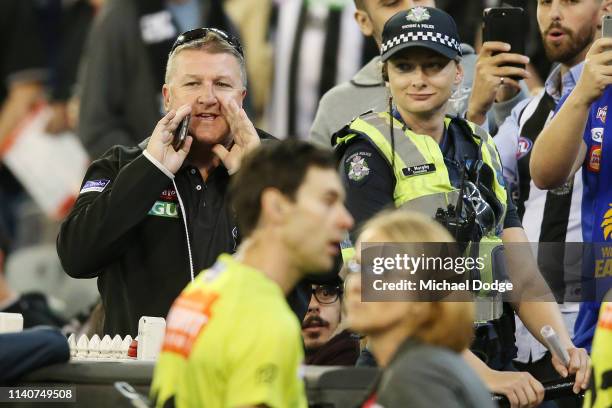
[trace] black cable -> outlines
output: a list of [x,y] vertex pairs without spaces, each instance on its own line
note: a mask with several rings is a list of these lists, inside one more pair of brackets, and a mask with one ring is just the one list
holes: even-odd
[[392,174],[395,175],[395,141],[393,125],[393,117],[394,119],[392,108],[392,96],[390,96],[389,99],[389,112],[390,134],[391,139],[392,155]]

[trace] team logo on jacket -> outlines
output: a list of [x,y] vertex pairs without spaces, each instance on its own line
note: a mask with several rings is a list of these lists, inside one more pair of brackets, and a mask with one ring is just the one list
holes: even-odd
[[595,146],[591,146],[589,154],[589,158],[588,165],[587,167],[589,171],[596,173],[599,173],[600,169],[601,155],[601,145],[597,145]]
[[348,179],[355,181],[360,181],[366,177],[370,172],[366,159],[359,154],[357,154],[350,158],[348,162]]
[[413,7],[415,8],[411,8],[407,14],[406,18],[408,21],[415,22],[420,22],[425,21],[430,19],[430,15],[427,9],[423,7]]
[[598,108],[596,116],[597,119],[601,120],[601,122],[605,124],[607,115],[607,108],[608,110],[607,104],[606,106]]
[[604,128],[598,127],[600,128],[595,128],[591,129],[592,140],[595,142],[600,143],[602,143],[603,139]]
[[519,137],[516,158],[518,160],[526,156],[530,151],[532,149],[533,143],[530,139],[523,137]]
[[90,180],[85,183],[81,189],[79,194],[81,194],[89,192],[101,192],[107,187],[111,180],[107,179],[99,179],[97,180]]
[[178,204],[173,202],[160,201],[156,201],[153,205],[151,209],[149,210],[148,215],[150,215],[171,218],[178,218]]

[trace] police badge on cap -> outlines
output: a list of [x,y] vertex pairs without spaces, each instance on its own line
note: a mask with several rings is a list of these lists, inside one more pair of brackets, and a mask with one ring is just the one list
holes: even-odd
[[450,15],[439,9],[428,7],[415,7],[408,10],[399,12],[389,19],[385,24],[382,35],[381,58],[383,62],[387,61],[391,56],[404,49],[411,47],[423,47],[428,48],[450,59],[454,59],[461,56],[460,40],[455,22]]

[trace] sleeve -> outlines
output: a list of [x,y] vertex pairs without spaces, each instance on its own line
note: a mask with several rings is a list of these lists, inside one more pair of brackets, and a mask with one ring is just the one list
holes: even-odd
[[57,250],[64,270],[71,276],[77,278],[90,278],[98,275],[101,268],[110,263],[125,251],[131,232],[145,217],[162,190],[167,186],[170,180],[167,176],[142,154],[125,166],[121,167],[117,158],[120,146],[110,151],[107,156],[92,163],[85,176],[79,196],[72,210],[61,226],[57,241]]
[[335,131],[331,131],[331,125],[329,122],[330,115],[329,102],[329,94],[325,94],[321,99],[309,134],[309,139],[312,143],[324,148],[331,149],[331,140],[332,136]]
[[347,148],[340,162],[340,167],[341,178],[346,190],[346,207],[355,220],[355,227],[353,233],[365,222],[387,206],[393,205],[393,195],[395,184],[395,179],[388,164],[375,147],[365,141],[356,141]]
[[35,328],[16,333],[8,333],[0,334],[0,384],[4,384],[15,381],[22,376],[37,369],[42,367],[67,362],[70,358],[70,351],[65,337],[59,330],[48,328]]
[[[384,388],[390,391],[378,395],[378,401],[382,406],[389,407],[400,407],[409,406],[413,408],[445,407],[450,408],[461,408],[465,406],[460,404],[452,386],[449,382],[447,377],[440,375],[434,371],[432,366],[425,364],[412,366],[409,373],[407,370],[393,374]],[[435,367],[441,370],[442,367]]]
[[507,201],[507,208],[503,227],[504,229],[509,228],[513,228],[515,227],[522,228],[522,224],[520,220],[516,206],[512,199],[511,194],[506,185]]
[[84,67],[81,73],[81,91],[78,133],[86,149],[92,157],[97,157],[110,146],[119,145],[134,145],[133,140],[124,122],[123,117],[125,109],[124,105],[126,97],[125,90],[129,88],[127,73],[129,69],[130,63],[126,58],[129,54],[125,48],[127,47],[125,39],[130,37],[124,33],[125,28],[119,20],[117,6],[104,8],[92,26],[85,57],[83,61]]
[[[248,342],[236,342],[231,351],[230,361],[228,367],[226,393],[227,397],[226,406],[231,407],[264,405],[273,408],[279,408],[287,406],[300,406],[296,404],[288,405],[288,399],[302,397],[304,386],[299,371],[303,356],[301,352],[302,341],[297,327],[295,331],[287,329],[287,325],[277,324],[272,326],[260,324],[257,330],[253,334],[253,327],[249,325],[248,328],[251,332]],[[259,315],[259,321],[271,321]],[[273,316],[272,321],[277,319]],[[297,321],[293,322],[297,326]]]
[[495,123],[496,127],[500,126],[512,112],[515,107],[522,101],[529,98],[529,91],[525,84],[522,80],[520,91],[512,98],[510,100],[499,103],[495,102],[493,105],[493,110]]

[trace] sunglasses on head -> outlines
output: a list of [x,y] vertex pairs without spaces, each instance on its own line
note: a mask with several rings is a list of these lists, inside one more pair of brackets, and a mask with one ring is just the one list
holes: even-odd
[[243,50],[241,45],[239,41],[236,37],[230,35],[224,31],[219,29],[213,28],[195,28],[197,29],[190,30],[183,33],[178,37],[171,48],[170,53],[174,52],[175,49],[184,44],[203,38],[210,32],[216,34],[226,41],[244,58]]

